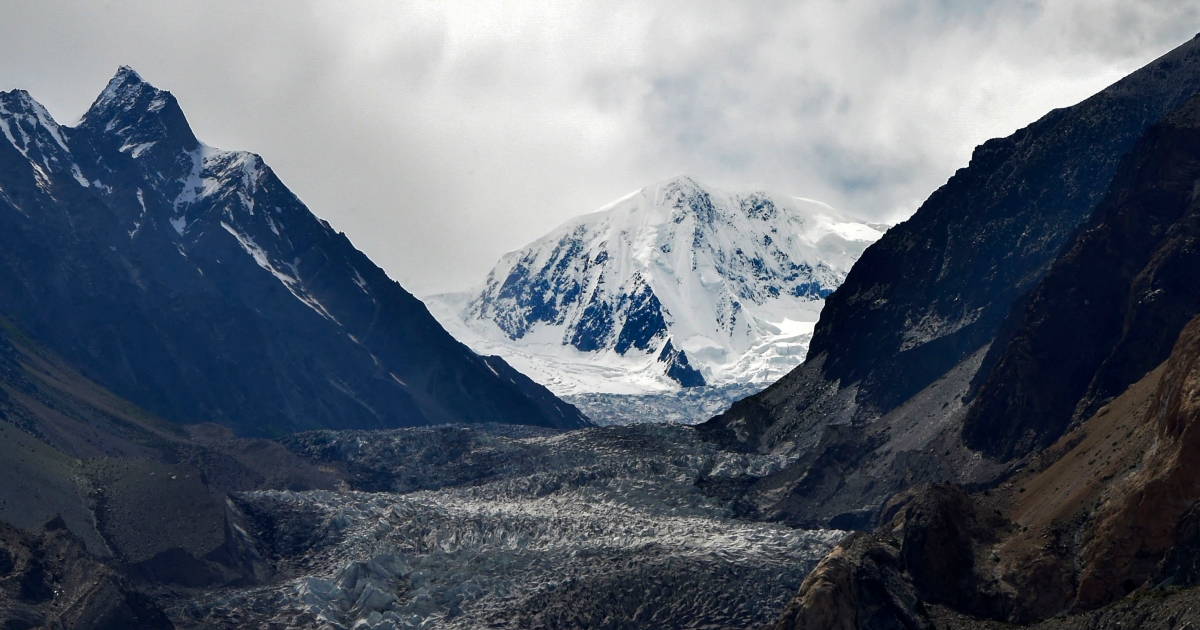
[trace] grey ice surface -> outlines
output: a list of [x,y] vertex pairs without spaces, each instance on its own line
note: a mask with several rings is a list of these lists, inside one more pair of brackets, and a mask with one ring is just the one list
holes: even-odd
[[574,405],[582,411],[599,426],[628,425],[649,422],[694,425],[705,421],[725,411],[736,401],[759,392],[767,385],[761,384],[730,384],[728,385],[685,388],[675,392],[652,394],[613,394],[591,393],[562,396],[564,400]]
[[694,486],[700,475],[763,475],[790,463],[782,456],[724,453],[698,439],[693,428],[677,425],[592,428],[559,434],[503,428],[445,427],[374,432],[325,432],[311,435],[307,448],[358,467],[374,481],[398,489],[424,487],[412,492],[253,492],[237,497],[244,512],[272,525],[258,534],[265,553],[274,554],[286,578],[264,587],[224,590],[175,614],[182,626],[211,627],[240,623],[275,628],[750,628],[774,619],[797,590],[806,574],[841,536],[843,532],[798,530],[781,525],[732,519],[729,508]]

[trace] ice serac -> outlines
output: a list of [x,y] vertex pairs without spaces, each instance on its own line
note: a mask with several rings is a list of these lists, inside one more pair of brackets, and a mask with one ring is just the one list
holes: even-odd
[[4,315],[106,387],[157,414],[178,422],[219,421],[243,433],[278,434],[305,428],[389,427],[456,422],[525,423],[566,428],[588,424],[580,413],[535,384],[501,372],[447,334],[420,303],[301,202],[256,154],[212,148],[197,140],[174,96],[149,84],[131,69],[123,66],[75,127],[61,127],[25,92],[0,93],[0,299]]
[[476,350],[500,354],[561,394],[588,392],[639,393],[705,385],[771,382],[799,363],[825,297],[837,287],[864,248],[880,236],[882,228],[854,220],[819,202],[773,194],[754,188],[731,192],[718,191],[684,175],[639,190],[593,213],[572,220],[523,249],[503,256],[482,287],[467,294],[431,298],[435,315]]

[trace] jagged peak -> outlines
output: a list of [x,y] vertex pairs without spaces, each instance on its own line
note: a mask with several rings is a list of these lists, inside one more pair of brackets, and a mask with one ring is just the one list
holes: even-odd
[[8,91],[0,92],[0,105],[10,112],[15,109],[9,106],[15,105],[22,111],[31,109],[35,106],[41,105],[24,89],[15,89]]
[[69,151],[61,132],[61,127],[46,108],[25,90],[17,89],[6,92],[0,92],[0,130],[5,138],[27,156],[31,141],[36,143],[30,136],[40,134],[39,128],[45,131],[63,151]]
[[136,101],[139,94],[148,89],[156,92],[160,91],[148,83],[130,66],[122,65],[97,98],[84,116],[85,121],[93,118],[97,115],[112,110],[114,106],[129,105]]
[[81,126],[108,134],[116,135],[126,146],[133,142],[145,146],[165,140],[176,148],[191,150],[200,145],[173,95],[168,91],[159,89],[146,81],[130,66],[122,65],[82,118]]
[[662,190],[666,191],[679,190],[683,190],[701,192],[708,192],[708,187],[700,182],[695,178],[685,173],[682,173],[647,187],[652,190]]
[[662,181],[659,185],[668,185],[672,184],[685,185],[697,187],[703,187],[703,185],[694,177],[686,173],[681,173]]
[[0,92],[0,109],[9,114],[24,114],[36,116],[42,124],[57,131],[60,126],[54,119],[47,108],[25,90],[21,89],[15,89],[7,92]]
[[121,65],[113,79],[124,78],[128,80],[135,80],[141,82],[143,81],[142,77],[129,65]]

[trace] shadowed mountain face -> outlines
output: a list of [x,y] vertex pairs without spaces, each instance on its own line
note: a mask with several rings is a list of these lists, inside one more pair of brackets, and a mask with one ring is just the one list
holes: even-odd
[[[761,510],[769,490],[786,496],[773,507],[787,516],[828,512],[848,493],[863,509],[840,516],[863,516],[852,525],[875,531],[849,538],[814,570],[775,628],[992,628],[988,620],[1050,628],[1174,628],[1197,624],[1200,511],[1200,468],[1196,465],[1200,428],[1200,199],[1200,95],[1193,96],[1143,131],[1118,164],[1095,211],[1066,241],[1043,276],[1016,302],[989,344],[894,410],[873,421],[845,411],[847,398],[809,393],[828,410],[862,424],[828,427],[817,448],[801,452],[799,465],[777,476],[773,488],[760,478],[742,498]],[[761,436],[772,436],[770,391],[751,413],[720,418],[708,428],[726,440],[744,439],[757,426]],[[1183,72],[1196,40],[1137,74],[1175,88],[1191,80],[1192,71]],[[1055,188],[1059,182],[1030,182],[1029,198]],[[860,403],[872,394],[865,383],[856,390]],[[963,274],[962,262],[945,273]]]
[[1200,41],[1193,40],[1080,104],[1053,112],[1009,137],[989,141],[976,149],[968,167],[960,170],[907,221],[895,227],[863,254],[840,288],[829,297],[810,346],[810,358],[823,357],[821,372],[825,381],[858,385],[857,402],[866,413],[884,413],[896,407],[993,339],[1013,304],[1048,271],[1051,262],[1078,225],[1088,218],[1106,190],[1120,160],[1146,128],[1200,90]]
[[0,497],[0,628],[172,628],[153,595],[154,588],[165,584],[170,594],[181,588],[214,587],[229,583],[253,583],[270,578],[270,569],[238,535],[239,516],[226,499],[230,493],[267,488],[334,490],[339,484],[338,472],[305,462],[275,442],[259,438],[235,438],[227,428],[212,424],[184,427],[158,419],[79,374],[62,357],[45,350],[0,317]]
[[1195,98],[1147,131],[1124,160],[1103,203],[1032,293],[1027,307],[1012,314],[1011,334],[991,348],[998,358],[966,420],[963,437],[969,446],[1000,458],[1017,457],[1055,442],[1072,420],[1083,420],[1167,357],[1182,327],[1200,311],[1200,250],[1200,201],[1195,197],[1200,176],[1200,100]]
[[300,202],[255,154],[217,150],[198,142],[173,96],[146,83],[130,68],[122,68],[74,129],[57,125],[42,106],[21,90],[0,95],[0,310],[28,333],[78,366],[87,376],[158,415],[177,422],[218,421],[246,434],[271,435],[309,428],[374,428],[454,422],[503,422],[569,428],[588,424],[581,414],[532,382],[495,368],[449,336],[418,301]]
[[1194,144],[1187,101],[1200,90],[1200,39],[1194,39],[1075,107],[1054,111],[1008,138],[989,141],[908,221],[891,229],[860,258],[843,285],[828,298],[805,363],[767,390],[740,402],[702,427],[713,439],[736,448],[795,454],[796,464],[771,476],[747,481],[741,495],[750,512],[801,524],[868,528],[877,522],[879,507],[895,494],[927,481],[990,485],[1022,465],[1025,456],[1056,441],[1074,417],[1085,418],[1163,360],[1183,324],[1196,314],[1191,228]]
[[1048,271],[1058,252],[1098,205],[1122,157],[1146,129],[1200,90],[1200,39],[1191,41],[1076,106],[1053,111],[1007,138],[991,140],[976,149],[970,163],[933,194],[909,220],[892,228],[860,258],[840,288],[827,298],[805,363],[765,392],[732,409],[717,426],[744,419],[743,439],[768,448],[821,418],[859,421],[872,420],[890,412],[994,340],[1008,312]]

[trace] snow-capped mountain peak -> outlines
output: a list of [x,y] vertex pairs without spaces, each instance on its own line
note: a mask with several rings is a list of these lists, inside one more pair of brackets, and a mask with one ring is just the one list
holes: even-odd
[[565,427],[585,425],[587,419],[500,359],[476,356],[441,329],[421,304],[323,220],[316,218],[255,153],[215,149],[198,141],[174,97],[123,66],[76,126],[60,126],[26,92],[0,92],[0,216],[10,228],[0,231],[6,314],[108,379],[104,384],[169,419],[218,420],[244,431],[276,433],[314,426],[389,426],[453,422],[524,422]]
[[172,155],[193,150],[200,145],[175,97],[168,91],[161,90],[146,82],[130,67],[122,66],[83,116],[80,126],[120,139],[122,152],[137,158],[149,152]]
[[556,356],[555,362],[612,363],[603,382],[565,378],[559,368],[541,370],[562,393],[594,391],[596,387],[638,391],[691,385],[770,381],[798,363],[824,300],[840,283],[863,249],[882,234],[876,227],[848,217],[821,202],[775,194],[756,187],[729,192],[713,189],[684,174],[639,190],[593,212],[573,219],[526,247],[503,256],[481,287],[467,295],[432,298],[444,324],[472,343],[518,362],[520,370],[537,373],[538,356]]

